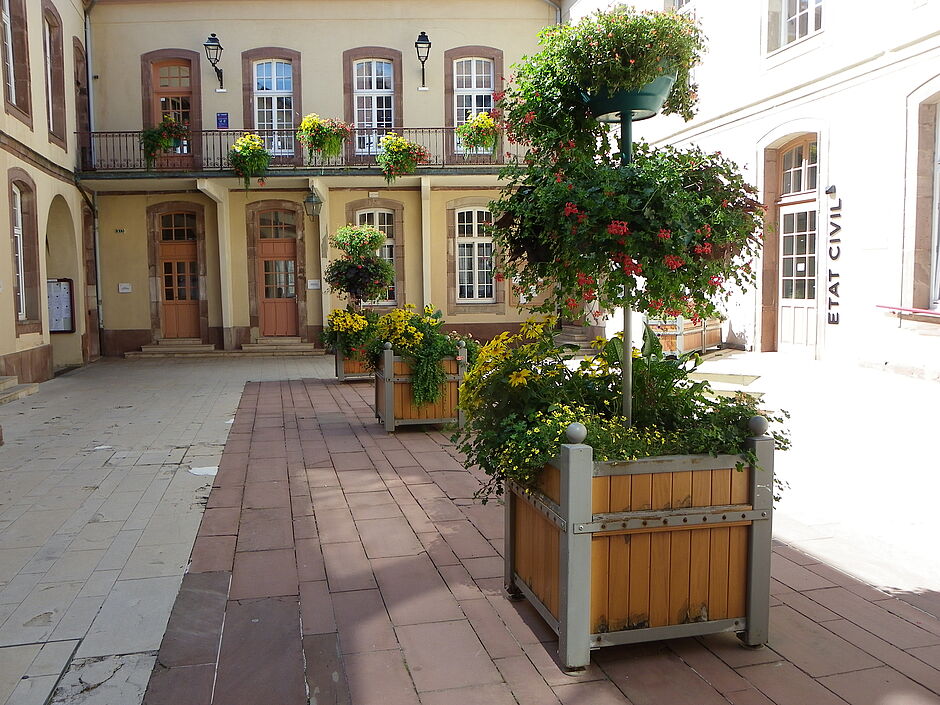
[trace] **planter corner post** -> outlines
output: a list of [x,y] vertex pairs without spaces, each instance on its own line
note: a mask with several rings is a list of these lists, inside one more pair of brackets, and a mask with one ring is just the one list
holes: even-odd
[[590,646],[591,550],[592,534],[579,532],[579,525],[593,521],[592,506],[593,448],[583,443],[587,435],[587,429],[580,423],[572,423],[566,433],[569,443],[563,444],[560,451],[561,494],[560,510],[566,525],[559,546],[559,658],[564,668],[569,671],[583,670],[590,663]]
[[385,410],[384,417],[384,422],[385,430],[390,433],[395,431],[394,388],[394,353],[391,342],[385,342],[383,352],[383,381],[384,389],[379,393],[384,393]]
[[748,579],[746,618],[747,628],[740,636],[744,644],[750,647],[764,646],[769,639],[769,605],[772,541],[773,486],[774,478],[774,439],[767,433],[768,423],[764,417],[756,416],[749,419],[748,428],[752,435],[747,440],[747,448],[756,455],[757,462],[751,473],[750,493],[753,509],[761,512],[761,518],[752,522],[749,530],[748,553]]

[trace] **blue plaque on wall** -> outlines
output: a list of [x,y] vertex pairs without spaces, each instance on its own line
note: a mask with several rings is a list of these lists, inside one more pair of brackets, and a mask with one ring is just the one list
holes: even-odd
[[216,129],[229,129],[229,115],[227,112],[223,113],[221,112],[216,114],[217,125]]

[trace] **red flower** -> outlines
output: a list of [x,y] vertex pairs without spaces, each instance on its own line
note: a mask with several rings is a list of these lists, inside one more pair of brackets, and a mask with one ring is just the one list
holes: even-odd
[[656,311],[660,310],[663,307],[664,303],[662,299],[655,299],[650,302],[650,308]]
[[584,291],[582,295],[583,300],[587,301],[591,301],[595,299],[594,289],[590,288]]
[[624,236],[629,234],[628,222],[615,220],[610,222],[607,228],[608,233],[614,235],[619,235]]
[[679,268],[685,264],[685,261],[680,257],[672,255],[666,255],[663,260],[664,264],[671,270],[675,270]]
[[562,215],[566,217],[573,214],[578,214],[579,210],[577,205],[571,202],[566,202],[564,210]]
[[494,276],[494,277],[497,282],[501,282],[504,281],[505,277],[502,272],[497,272]]
[[722,278],[718,276],[712,276],[709,280],[709,284],[713,287],[719,287],[722,283]]
[[658,238],[666,240],[671,239],[672,234],[670,230],[666,229],[660,229],[658,233]]
[[577,281],[580,286],[591,285],[595,283],[594,278],[581,272],[577,272]]
[[694,252],[697,254],[712,254],[712,247],[711,243],[707,242],[700,245],[695,245]]
[[505,91],[501,90],[500,91],[496,91],[493,95],[493,100],[497,102],[502,101],[505,96]]
[[523,119],[523,124],[529,124],[534,121],[535,117],[535,112],[530,110],[526,114]]
[[578,307],[579,305],[577,301],[573,298],[572,297],[568,297],[566,301],[566,306],[570,309],[574,309]]

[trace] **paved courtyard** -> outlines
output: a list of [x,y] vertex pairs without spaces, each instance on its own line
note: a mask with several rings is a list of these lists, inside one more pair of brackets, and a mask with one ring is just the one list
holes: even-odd
[[[556,639],[526,603],[509,603],[501,594],[502,513],[499,504],[480,505],[471,499],[479,479],[463,465],[444,434],[411,429],[387,436],[373,419],[369,384],[337,384],[327,358],[227,361],[102,362],[43,385],[39,395],[0,408],[6,444],[0,453],[0,703],[140,703],[150,680],[145,702],[237,705],[354,703],[364,705],[407,703],[513,704],[790,704],[913,705],[940,703],[940,626],[929,590],[881,591],[838,570],[830,562],[779,541],[774,549],[771,646],[755,652],[741,648],[730,635],[596,651],[593,665],[577,678],[562,674],[553,657]],[[813,526],[783,510],[778,525]],[[198,473],[217,465],[215,477]]]

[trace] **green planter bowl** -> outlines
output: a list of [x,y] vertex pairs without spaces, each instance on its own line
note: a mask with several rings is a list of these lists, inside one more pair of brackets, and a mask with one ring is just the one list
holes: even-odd
[[583,94],[587,104],[598,120],[606,122],[619,122],[622,114],[632,114],[632,120],[636,121],[651,118],[659,112],[678,75],[674,72],[662,76],[637,91],[617,91],[612,94],[605,87],[592,94]]

